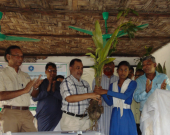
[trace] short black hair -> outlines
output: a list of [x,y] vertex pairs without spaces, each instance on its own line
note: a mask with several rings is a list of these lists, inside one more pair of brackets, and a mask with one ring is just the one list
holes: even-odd
[[125,61],[121,61],[118,65],[118,69],[121,68],[119,67],[123,65],[126,66],[130,69],[130,65],[129,62]]
[[60,75],[57,75],[56,77],[56,81],[59,77],[60,78],[64,79],[64,76]]
[[141,69],[137,69],[136,72],[140,72],[144,73],[145,72]]
[[20,49],[20,50],[22,49],[18,46],[14,45],[10,46],[5,50],[4,58],[7,63],[8,61],[6,57],[7,54],[11,54],[11,49]]
[[113,61],[106,64],[105,65],[109,64],[113,64],[114,66],[114,62]]
[[75,58],[77,59],[72,59],[69,65],[69,67],[72,67],[74,65],[75,61],[80,62],[82,62],[81,59],[79,59]]
[[45,67],[45,70],[47,70],[49,66],[53,66],[51,67],[56,68],[56,64],[51,62],[48,62]]
[[134,70],[134,69],[131,65],[129,69],[130,70],[132,70],[134,74]]

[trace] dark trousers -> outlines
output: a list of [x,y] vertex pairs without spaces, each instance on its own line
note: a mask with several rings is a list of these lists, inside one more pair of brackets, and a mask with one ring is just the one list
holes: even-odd
[[137,130],[138,135],[142,135],[140,128],[140,124],[136,124]]

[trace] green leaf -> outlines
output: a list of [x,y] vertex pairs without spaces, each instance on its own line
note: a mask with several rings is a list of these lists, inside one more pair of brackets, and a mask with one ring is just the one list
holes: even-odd
[[103,54],[102,55],[101,60],[104,60],[107,56],[110,49],[112,43],[117,37],[117,35],[119,31],[120,27],[118,27],[114,32],[110,39],[108,40],[103,50],[102,51]]
[[102,34],[99,22],[97,21],[96,20],[95,27],[95,31],[93,31],[93,35],[96,40],[96,42],[99,44],[97,44],[99,48],[103,48],[103,43]]
[[113,45],[114,51],[118,42],[118,40],[117,35],[114,41],[112,47]]
[[142,62],[140,60],[139,63],[137,65],[136,70],[141,69],[142,69]]
[[98,69],[94,66],[89,67],[92,68],[95,70]]
[[108,55],[109,56],[111,56],[112,53],[116,51],[116,48],[112,48],[114,49],[110,49]]
[[95,37],[93,35],[92,38],[95,44],[96,48],[100,48],[99,47],[98,43]]
[[111,62],[115,60],[115,58],[108,58],[106,59],[99,64],[99,66],[101,66]]
[[96,51],[96,57],[97,55],[101,48],[97,48]]
[[159,73],[163,73],[163,71],[162,67],[160,63],[159,62],[157,66],[157,70]]
[[125,11],[124,16],[126,17],[129,13],[131,9],[129,8],[128,7]]
[[91,55],[89,56],[95,59],[97,58],[91,53],[87,53],[84,55]]
[[99,62],[100,58],[97,58],[97,62]]
[[129,27],[128,31],[129,30],[131,32],[137,33],[136,32],[136,31],[133,27]]
[[112,52],[112,49],[110,49],[108,53],[108,56],[111,56]]
[[92,50],[93,52],[93,49],[91,48],[87,48],[88,50]]
[[101,55],[101,51],[103,47],[101,49],[99,44],[98,46],[98,43],[95,37],[92,37],[93,40],[96,46],[97,50],[96,54],[97,52],[96,57],[98,53],[99,58]]
[[145,46],[146,52],[144,55],[145,56],[147,56],[151,54],[152,48],[153,47],[149,47]]
[[138,12],[134,10],[132,10],[132,13],[138,16],[139,16]]
[[151,52],[153,48],[151,47],[150,47],[147,49],[149,54],[150,52],[151,54]]
[[167,74],[166,71],[165,63],[164,61],[163,69],[163,73],[166,74]]
[[117,20],[121,17],[124,11],[119,11],[118,15],[117,16]]
[[131,38],[134,38],[134,32],[135,34],[137,30],[142,30],[142,28],[146,28],[144,27],[148,26],[148,24],[144,24],[144,25],[137,26],[130,21],[129,22],[123,23],[121,27],[122,31],[119,32],[118,37],[120,37],[124,35],[129,34],[127,35]]

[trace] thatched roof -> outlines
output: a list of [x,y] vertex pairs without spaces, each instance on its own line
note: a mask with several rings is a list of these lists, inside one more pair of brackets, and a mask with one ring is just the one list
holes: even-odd
[[116,18],[119,9],[128,8],[132,8],[136,10],[139,14],[139,16],[130,15],[130,17],[135,23],[139,25],[147,23],[149,24],[149,27],[143,30],[136,33],[135,39],[131,40],[126,36],[121,38],[117,46],[117,51],[111,55],[116,56],[143,56],[145,53],[145,46],[149,47],[153,47],[153,52],[169,42],[170,42],[170,0],[101,0],[0,0],[0,11],[4,13],[3,17],[0,22],[1,26],[1,32],[6,35],[28,37],[41,39],[41,41],[39,42],[0,41],[0,55],[4,55],[4,50],[9,46],[14,44],[20,46],[26,56],[84,56],[86,52],[90,51],[86,49],[89,47],[95,48],[94,44],[92,40],[91,36],[68,28],[69,25],[93,31],[95,22],[98,19],[100,23],[104,34],[104,21],[102,17],[102,12],[106,11],[109,12],[108,27],[115,27],[108,30],[109,33],[113,33],[115,28],[119,23]]

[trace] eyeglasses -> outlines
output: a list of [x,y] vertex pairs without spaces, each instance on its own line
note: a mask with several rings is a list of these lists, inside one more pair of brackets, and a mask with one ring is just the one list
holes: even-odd
[[11,54],[9,55],[13,56],[17,58],[21,58],[19,57],[24,58],[24,56],[22,55],[15,55]]
[[53,72],[56,73],[57,71],[58,70],[54,70],[48,69],[50,70],[46,70],[51,73]]

